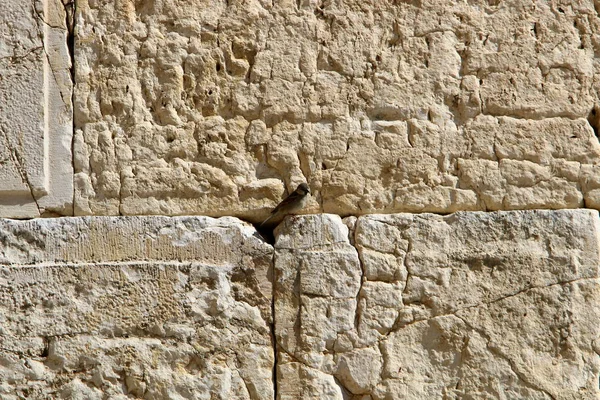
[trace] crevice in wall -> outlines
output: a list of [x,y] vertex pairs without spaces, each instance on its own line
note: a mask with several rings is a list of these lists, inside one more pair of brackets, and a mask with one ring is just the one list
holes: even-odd
[[74,34],[75,8],[75,1],[73,0],[65,2],[63,0],[63,4],[65,11],[65,26],[67,30],[67,38],[66,36],[67,49],[69,53],[70,59],[70,71],[72,84],[74,85],[75,62],[74,49],[75,38]]
[[271,311],[270,334],[272,339],[273,353],[272,383],[273,385],[273,399],[277,399],[278,388],[277,377],[278,355],[278,351],[276,335],[275,314],[276,310],[275,303],[276,288],[275,275],[275,266],[276,250],[273,245],[272,260],[271,264],[272,270],[272,280]]
[[334,381],[338,386],[339,387],[342,394],[342,398],[345,400],[347,399],[351,399],[353,397],[353,393],[347,388],[343,385],[343,384],[337,377],[333,376],[333,379]]
[[273,392],[274,394],[273,398],[277,400],[278,387],[277,376],[278,354],[277,342],[276,338],[275,319],[275,300],[274,298],[275,292],[273,289],[273,295],[271,303],[271,316],[272,320],[270,324],[270,333],[272,338],[273,352],[273,363],[272,374]]
[[587,118],[588,122],[593,130],[596,137],[600,140],[600,135],[599,131],[600,127],[600,109],[596,104],[590,111]]
[[63,0],[63,5],[65,12],[65,26],[67,30],[66,42],[68,51],[70,58],[71,95],[71,122],[72,126],[71,151],[71,161],[73,173],[73,190],[72,199],[73,215],[75,215],[75,203],[76,199],[75,192],[75,184],[75,134],[76,128],[74,107],[75,109],[75,37],[74,33],[75,23],[75,0]]
[[363,294],[363,286],[366,280],[366,272],[365,267],[361,253],[356,245],[356,229],[353,230],[355,231],[351,233],[354,237],[354,243],[350,243],[356,253],[360,269],[361,269],[360,285],[356,295],[356,305],[354,319],[354,327],[357,332],[360,330],[361,317],[363,310],[361,302]]

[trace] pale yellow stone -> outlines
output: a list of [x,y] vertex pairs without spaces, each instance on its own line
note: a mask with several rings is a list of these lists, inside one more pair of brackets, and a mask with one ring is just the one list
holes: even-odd
[[250,399],[272,399],[274,391],[272,380],[274,350],[271,338],[271,281],[272,247],[256,237],[253,227],[234,218],[215,219],[204,217],[171,218],[167,217],[88,217],[20,221],[0,220],[0,359],[0,398],[8,398],[29,392],[28,398],[92,399],[136,397],[152,399],[189,398]]
[[73,193],[74,189],[72,140],[73,136],[73,84],[71,69],[73,64],[68,47],[67,38],[72,22],[74,4],[64,4],[59,0],[39,0],[26,2],[8,0],[0,2],[0,217],[19,218],[49,217],[73,214]]
[[[600,315],[597,305],[600,300],[600,221],[597,210],[560,210],[556,211],[462,212],[445,216],[429,214],[399,214],[362,216],[344,223],[336,216],[321,215],[291,218],[279,227],[275,251],[275,335],[278,351],[278,390],[292,398],[313,398],[315,390],[328,388],[331,397],[385,399],[393,398],[432,399],[451,395],[458,398],[532,398],[594,399],[600,394],[597,383],[600,366],[597,356],[597,338],[600,332]],[[325,232],[344,231],[349,225],[353,242]],[[339,393],[331,389],[332,375],[338,388]]]
[[313,193],[309,212],[327,212],[346,216],[382,212],[449,212],[474,210],[597,207],[596,195],[578,170],[600,166],[600,146],[594,131],[600,124],[593,115],[598,102],[594,56],[598,16],[592,1],[558,5],[543,2],[530,7],[522,2],[407,2],[383,4],[375,1],[318,3],[314,1],[187,2],[184,8],[170,0],[156,5],[124,5],[81,1],[77,8],[75,123],[75,210],[77,214],[172,214],[232,215],[258,222],[301,182],[308,182]]

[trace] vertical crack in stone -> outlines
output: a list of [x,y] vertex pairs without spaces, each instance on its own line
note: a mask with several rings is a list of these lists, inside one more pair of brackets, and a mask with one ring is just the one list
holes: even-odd
[[366,273],[361,254],[356,245],[357,242],[356,237],[356,227],[354,230],[354,244],[349,243],[350,246],[352,246],[357,255],[359,266],[361,270],[360,284],[359,289],[356,295],[356,306],[354,320],[354,328],[358,335],[359,329],[362,307],[361,306],[361,297],[363,290],[363,285],[366,278]]
[[[481,93],[481,87],[483,84],[483,79],[479,79],[479,85],[477,89],[477,93],[479,100],[480,115],[485,115],[485,102],[483,97]],[[479,76],[479,70],[477,73],[477,76]]]
[[274,246],[272,246],[273,251],[271,260],[271,264],[273,269],[273,280],[271,290],[271,314],[270,331],[273,349],[273,364],[272,373],[273,395],[273,400],[277,399],[278,385],[277,378],[278,356],[278,350],[276,334],[276,321],[275,317],[276,309],[275,305],[276,287],[276,275],[275,266],[276,250]]
[[[75,137],[76,125],[74,109],[75,105],[75,37],[74,33],[75,23],[75,0],[62,0],[65,13],[65,24],[67,31],[66,43],[68,52],[70,57],[70,67],[69,69],[71,81],[71,116],[72,132],[73,134],[71,140],[71,162],[74,173],[75,171]],[[73,190],[72,197],[72,203],[74,208],[76,200],[75,195],[75,190]]]
[[276,312],[275,305],[275,290],[273,287],[273,295],[271,301],[271,307],[272,319],[270,325],[270,333],[272,338],[273,354],[273,362],[272,375],[274,399],[277,399],[277,392],[278,388],[277,377],[278,356],[278,352],[276,336],[275,313]]
[[69,53],[70,59],[70,73],[73,86],[75,82],[75,57],[74,53],[75,49],[75,37],[74,33],[75,21],[75,1],[73,0],[65,2],[65,0],[63,0],[63,4],[65,11],[65,26],[67,30],[67,38],[66,36],[67,49]]
[[[296,319],[293,328],[294,335],[296,336],[296,342],[294,348],[290,352],[290,349],[284,349],[287,354],[293,354],[295,359],[299,353],[302,355],[298,349],[299,345],[303,343],[303,334],[301,330],[302,325],[302,311],[305,306],[303,303],[302,289],[302,285],[301,281],[302,277],[301,271],[303,262],[302,260],[300,265],[299,265],[297,270],[293,288],[293,292],[297,294],[298,303]],[[305,364],[304,359],[301,363]]]
[[119,184],[118,197],[119,201],[118,208],[118,216],[122,216],[127,214],[123,212],[123,202],[122,198],[123,186],[123,170],[119,171]]
[[51,342],[50,343],[51,338],[47,336],[44,336],[42,337],[44,346],[40,355],[40,357],[44,358],[48,358],[50,352],[50,348]]
[[403,235],[403,239],[407,240],[408,241],[406,253],[403,260],[404,267],[406,268],[406,273],[407,273],[403,289],[402,290],[401,296],[403,304],[403,306],[407,306],[407,303],[405,299],[405,294],[407,290],[410,278],[411,278],[411,273],[407,263],[407,260],[412,250],[412,238],[408,235]]
[[596,104],[590,111],[588,115],[587,120],[591,127],[596,137],[600,140],[600,135],[599,131],[600,123],[600,109]]

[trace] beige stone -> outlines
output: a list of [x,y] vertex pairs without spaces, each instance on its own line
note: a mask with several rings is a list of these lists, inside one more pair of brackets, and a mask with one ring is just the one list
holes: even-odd
[[583,172],[600,166],[600,145],[594,132],[600,125],[594,115],[598,102],[596,52],[600,20],[591,0],[570,4],[483,1],[449,2],[439,0],[382,4],[376,1],[292,2],[251,1],[247,2],[190,1],[184,6],[172,0],[145,4],[78,1],[75,112],[75,202],[77,215],[179,214],[234,215],[258,222],[287,193],[303,180],[309,182],[314,195],[307,212],[327,212],[345,215],[400,211],[449,213],[455,211],[598,207],[598,190],[587,185]]
[[0,359],[0,395],[3,399],[32,398],[94,399],[131,397],[153,399],[178,398],[273,399],[272,373],[274,358],[271,336],[271,285],[268,277],[272,261],[272,247],[255,237],[253,228],[235,218],[100,217],[22,221],[0,220]]
[[[596,399],[600,364],[597,358],[600,316],[596,306],[600,301],[600,220],[595,210],[561,210],[557,211],[465,212],[444,216],[428,214],[393,214],[345,218],[328,214],[287,218],[276,230],[275,254],[251,226],[234,218],[182,217],[85,217],[22,221],[0,220],[0,394],[2,398],[63,398],[100,399],[105,397],[257,399],[273,397],[276,385],[278,399],[426,399],[448,397],[475,398]],[[275,358],[272,333],[276,342],[276,382],[272,381]],[[271,300],[271,278],[276,282]],[[274,306],[274,333],[270,325]]]
[[600,314],[597,305],[600,300],[600,220],[595,210],[561,210],[557,211],[467,212],[444,216],[428,214],[401,214],[364,216],[344,222],[337,216],[324,214],[286,219],[277,231],[275,262],[275,333],[278,355],[278,388],[282,398],[319,399],[319,391],[327,389],[327,398],[413,399],[462,398],[595,399],[600,395],[597,383],[600,370],[596,343],[600,333]]
[[67,46],[68,22],[72,12],[72,5],[63,6],[60,0],[43,0],[27,2],[8,0],[0,3],[0,217],[27,218],[42,216],[73,215],[73,168],[71,147],[73,127],[71,60]]
[[[0,220],[0,399],[149,399],[287,399],[596,399],[600,397],[600,221],[594,209],[600,209],[600,131],[599,18],[597,2],[462,1],[337,1],[198,0],[178,1],[36,0],[28,2],[0,1],[0,217],[23,218],[77,214],[85,218],[21,221]],[[305,217],[288,218],[275,230],[275,251],[249,224],[229,215],[257,223],[300,182],[308,182],[312,193]],[[146,217],[193,214],[211,217]],[[76,9],[74,33],[70,15]]]

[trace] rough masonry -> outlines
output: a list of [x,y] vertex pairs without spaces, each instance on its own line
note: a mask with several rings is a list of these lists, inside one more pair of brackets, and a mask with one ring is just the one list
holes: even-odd
[[600,222],[597,211],[578,210],[484,213],[459,213],[448,216],[421,214],[373,215],[342,220],[338,216],[318,215],[287,221],[280,229],[275,251],[275,322],[278,356],[278,386],[280,399],[482,399],[520,398],[525,399],[596,399],[599,395],[600,339]]
[[468,2],[428,1],[210,1],[185,2],[77,1],[75,100],[75,214],[80,215],[129,215],[170,214],[234,215],[257,222],[264,217],[286,191],[307,180],[315,196],[310,211],[351,215],[399,211],[447,213],[462,210],[600,208],[600,147],[597,134],[599,19],[593,0],[576,2],[472,1]]
[[101,399],[105,398],[272,399],[274,391],[272,380],[274,354],[271,339],[271,285],[267,277],[272,260],[272,248],[254,236],[254,229],[234,218],[147,218],[68,218],[21,221],[0,220],[0,398],[5,399]]
[[234,218],[180,217],[86,217],[20,221],[0,220],[0,396],[4,399],[101,398],[274,399],[353,399],[357,400],[463,398],[593,399],[599,397],[600,351],[600,221],[597,210],[456,213],[451,216],[400,214],[342,218],[329,214],[288,218],[277,229],[275,247],[266,244],[251,226]]

